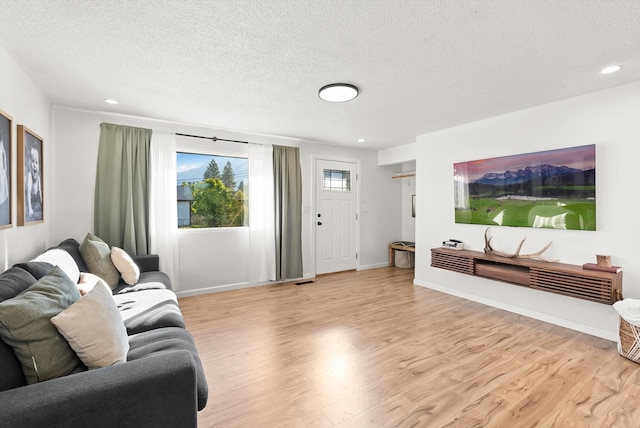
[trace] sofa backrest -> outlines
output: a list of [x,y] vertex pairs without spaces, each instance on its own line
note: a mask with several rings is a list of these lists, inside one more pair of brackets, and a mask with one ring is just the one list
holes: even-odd
[[68,252],[72,257],[78,266],[80,272],[89,272],[89,271],[79,251],[80,243],[73,238],[69,238],[61,242],[56,248],[60,248]]

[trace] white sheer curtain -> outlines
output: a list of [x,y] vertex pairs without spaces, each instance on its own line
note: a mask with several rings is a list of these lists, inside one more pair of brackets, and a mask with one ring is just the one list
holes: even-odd
[[250,284],[275,280],[275,239],[274,206],[273,152],[272,145],[266,145],[249,143],[249,236],[250,240],[249,257],[250,262],[249,273]]
[[178,290],[178,255],[177,228],[177,184],[176,161],[176,141],[175,134],[153,130],[150,147],[150,174],[151,178],[150,187],[150,220],[149,224],[150,246],[150,252],[160,256],[160,268],[170,277],[173,288]]

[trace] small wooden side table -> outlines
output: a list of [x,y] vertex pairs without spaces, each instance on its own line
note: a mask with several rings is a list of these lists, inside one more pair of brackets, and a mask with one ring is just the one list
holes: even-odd
[[405,245],[393,243],[389,243],[389,266],[391,267],[395,266],[395,252],[394,250],[406,251],[415,253],[415,244],[410,246],[411,245]]

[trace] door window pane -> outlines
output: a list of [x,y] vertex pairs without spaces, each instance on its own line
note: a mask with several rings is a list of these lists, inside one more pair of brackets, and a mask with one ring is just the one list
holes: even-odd
[[351,190],[350,185],[350,171],[341,170],[323,169],[323,190],[332,191],[341,191],[345,192]]

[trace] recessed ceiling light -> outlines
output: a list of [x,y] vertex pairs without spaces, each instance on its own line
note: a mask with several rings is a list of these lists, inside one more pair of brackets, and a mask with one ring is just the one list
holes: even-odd
[[105,99],[104,101],[109,104],[116,105],[120,103],[117,100],[113,99]]
[[322,87],[319,91],[319,97],[324,100],[330,102],[342,102],[349,101],[357,97],[359,92],[357,87],[353,85],[344,83],[334,83]]
[[608,74],[613,73],[619,71],[622,67],[619,65],[612,65],[604,68],[599,72],[602,74]]
[[366,142],[365,141],[365,139],[361,138],[357,140],[357,142],[362,143]]

